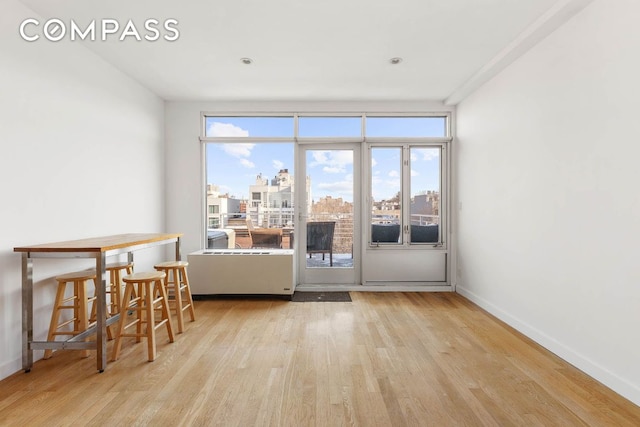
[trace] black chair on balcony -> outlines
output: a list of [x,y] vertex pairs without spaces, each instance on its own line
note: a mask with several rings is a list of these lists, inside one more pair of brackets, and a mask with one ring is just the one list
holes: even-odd
[[335,221],[327,221],[323,222],[307,222],[307,251],[310,259],[313,253],[322,253],[322,259],[325,260],[325,253],[329,253],[330,261],[330,266],[333,266],[333,241],[335,226]]
[[411,225],[411,243],[439,243],[439,228],[438,224],[431,224],[429,225]]
[[398,243],[400,235],[400,224],[372,224],[371,235],[371,243]]

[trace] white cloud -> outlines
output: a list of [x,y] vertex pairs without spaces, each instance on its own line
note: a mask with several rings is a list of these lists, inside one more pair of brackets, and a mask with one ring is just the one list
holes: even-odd
[[400,189],[400,179],[394,179],[384,180],[378,177],[373,176],[371,184],[372,184],[372,196],[376,201],[382,200],[386,200],[391,198],[395,196]]
[[399,190],[400,188],[400,179],[392,179],[394,180],[389,180],[385,181],[386,186],[391,188]]
[[244,158],[240,159],[240,164],[245,167],[248,168],[254,168],[255,166],[255,164],[249,160]]
[[345,165],[353,163],[353,152],[350,150],[339,150],[335,151],[330,151],[331,155],[330,157],[332,161],[341,164]]
[[[418,161],[417,155],[421,156],[422,160],[427,161],[439,158],[439,149],[435,148],[412,148],[411,161]],[[414,159],[414,152],[416,157]]]
[[374,159],[376,158],[372,158],[371,161],[371,167],[375,167],[378,164],[376,160]]
[[344,196],[350,200],[352,199],[353,193],[353,181],[341,181],[321,183],[318,184],[318,188],[325,191],[330,192]]
[[252,143],[228,143],[226,144],[222,144],[221,149],[226,153],[234,157],[239,158],[246,157],[250,157],[252,149],[256,146]]
[[248,131],[229,123],[213,122],[207,129],[206,135],[210,137],[246,137],[250,135]]
[[314,151],[312,155],[314,161],[309,164],[313,167],[319,164],[323,164],[327,162],[328,159],[326,151]]
[[410,172],[412,177],[417,176],[421,175],[418,173],[420,172],[415,171],[417,170],[411,169],[411,171]]
[[332,167],[326,166],[321,170],[326,173],[337,173],[344,172],[344,170],[339,168],[340,167]]
[[345,172],[347,165],[351,165],[353,162],[353,152],[349,150],[336,150],[332,151],[313,151],[313,161],[309,163],[309,167],[323,166],[323,170],[328,173],[336,173]]
[[388,173],[389,178],[390,177],[398,177],[400,176],[398,171],[394,170],[393,170]]
[[274,160],[273,159],[272,164],[274,168],[274,169],[278,170],[282,170],[284,168],[284,164],[282,161],[278,160]]
[[[214,137],[245,137],[249,136],[249,132],[241,128],[229,123],[214,122],[210,124],[207,130],[207,136]],[[230,156],[238,158],[243,158],[250,157],[252,149],[256,146],[252,143],[226,143],[221,145],[221,149]]]

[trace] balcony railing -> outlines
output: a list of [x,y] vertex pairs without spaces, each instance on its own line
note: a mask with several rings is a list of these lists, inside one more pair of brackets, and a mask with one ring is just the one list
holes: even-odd
[[[246,221],[250,217],[255,227],[272,228],[283,228],[283,247],[290,247],[290,237],[294,228],[295,218],[292,208],[283,208],[268,212],[230,213],[208,214],[208,229],[229,228],[234,229],[236,233],[236,240],[242,248],[251,245],[243,241],[249,238]],[[307,222],[326,221],[335,221],[334,240],[334,253],[351,254],[353,250],[354,219],[352,213],[328,212],[312,213],[307,216]],[[412,214],[410,217],[411,225],[433,225],[439,223],[439,215]],[[372,224],[400,224],[400,219],[398,215],[390,214],[386,215],[372,215]]]

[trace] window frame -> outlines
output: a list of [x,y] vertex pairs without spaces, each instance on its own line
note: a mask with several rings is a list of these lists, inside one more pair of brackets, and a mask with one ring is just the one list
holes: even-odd
[[[448,178],[450,171],[448,149],[450,141],[443,138],[406,138],[398,139],[394,142],[384,137],[385,141],[368,142],[366,148],[366,159],[365,159],[367,178],[365,199],[367,232],[367,248],[372,249],[417,249],[434,248],[439,249],[447,247],[446,231],[448,226],[448,205],[449,195]],[[394,148],[401,147],[401,182],[400,191],[401,213],[400,223],[401,229],[399,242],[375,243],[372,238],[372,230],[373,216],[371,208],[372,204],[373,179],[372,168],[372,148]],[[439,193],[439,211],[438,218],[439,230],[437,242],[412,242],[410,238],[411,214],[411,199],[412,195],[410,169],[411,171],[410,150],[415,147],[420,148],[440,148],[439,165],[440,184]]]
[[[453,140],[452,131],[453,112],[449,111],[439,112],[426,112],[395,113],[383,112],[370,113],[338,112],[262,112],[258,113],[244,112],[201,112],[201,128],[199,141],[202,145],[202,166],[204,211],[206,215],[206,143],[220,143],[293,143],[294,151],[294,163],[297,162],[298,146],[303,144],[340,143],[357,142],[362,143],[362,188],[368,192],[362,195],[362,202],[366,212],[363,219],[368,225],[366,235],[367,249],[423,249],[427,248],[438,249],[447,249],[448,243],[449,212],[451,164],[450,148]],[[427,148],[440,147],[440,171],[439,238],[437,243],[412,243],[406,238],[402,239],[404,243],[380,246],[371,244],[371,177],[371,162],[370,147],[381,146],[396,146],[400,144],[409,146],[423,146]],[[293,137],[263,137],[257,136],[215,137],[206,136],[206,117],[293,117]],[[403,118],[442,117],[445,121],[445,136],[413,137],[371,137],[366,134],[366,117]],[[361,137],[299,137],[299,117],[361,117]],[[403,215],[410,215],[410,186],[408,181],[405,187],[404,171],[411,167],[403,165],[403,178],[402,193]],[[294,218],[300,215],[299,206],[295,206]],[[204,220],[203,234],[206,238],[206,220]],[[403,162],[410,157],[405,157],[403,148]]]
[[[328,112],[304,112],[250,113],[244,112],[240,113],[228,112],[223,113],[213,112],[201,112],[200,142],[287,142],[308,143],[329,142],[333,143],[348,142],[376,142],[414,140],[435,142],[452,140],[452,112],[378,113]],[[229,118],[236,117],[291,117],[293,121],[293,136],[270,137],[258,136],[230,136],[214,137],[206,135],[206,125],[207,117]],[[378,137],[368,136],[366,132],[366,118],[428,118],[430,117],[439,117],[445,119],[445,135],[428,137]],[[299,135],[299,118],[308,118],[310,117],[326,118],[337,117],[359,117],[361,121],[361,135],[350,137],[320,136],[304,137]]]

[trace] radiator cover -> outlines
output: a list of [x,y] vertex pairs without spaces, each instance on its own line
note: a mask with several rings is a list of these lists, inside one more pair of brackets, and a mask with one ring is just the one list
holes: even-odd
[[295,289],[294,274],[294,261],[293,250],[262,250],[258,249],[216,250],[207,249],[188,254],[188,273],[192,295],[238,294],[260,294],[291,295]]

